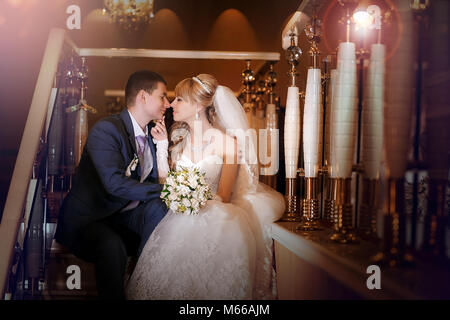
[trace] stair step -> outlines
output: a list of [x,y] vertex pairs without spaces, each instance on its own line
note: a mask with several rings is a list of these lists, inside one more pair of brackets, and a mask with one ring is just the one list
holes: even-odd
[[96,300],[98,299],[96,291],[78,290],[70,290],[66,289],[68,290],[45,290],[42,295],[44,301],[45,300]]
[[[47,300],[66,299],[94,299],[97,297],[97,293],[95,275],[95,265],[77,258],[76,256],[69,252],[67,248],[53,241],[51,249],[48,255],[46,266],[46,287],[43,293],[43,298]],[[74,265],[80,267],[80,281],[81,289],[77,289],[69,290],[66,283],[68,278],[74,273],[68,272],[68,267]]]
[[[95,267],[94,263],[90,263],[80,259],[68,251],[67,248],[53,241],[51,248],[47,255],[45,283],[45,289],[42,294],[43,300],[93,300],[97,299],[97,293],[95,273]],[[81,289],[77,289],[69,290],[66,283],[71,274],[67,272],[68,266],[75,265],[80,268],[81,276]],[[128,280],[133,271],[136,264],[136,259],[129,258],[127,262],[126,273],[124,278]]]

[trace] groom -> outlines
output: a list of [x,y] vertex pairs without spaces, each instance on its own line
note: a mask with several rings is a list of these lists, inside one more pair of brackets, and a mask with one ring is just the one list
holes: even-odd
[[[101,299],[124,299],[124,276],[128,255],[139,256],[149,236],[167,212],[167,208],[160,198],[162,187],[158,182],[158,170],[156,156],[156,147],[150,134],[151,120],[162,120],[166,109],[170,107],[166,92],[166,82],[159,74],[149,71],[137,71],[130,76],[126,85],[125,94],[127,108],[118,115],[109,116],[97,122],[91,130],[73,181],[73,185],[62,206],[55,238],[58,242],[68,247],[77,257],[95,263],[97,287]],[[154,141],[159,144],[165,140]],[[157,135],[156,131],[152,130],[152,134]]]

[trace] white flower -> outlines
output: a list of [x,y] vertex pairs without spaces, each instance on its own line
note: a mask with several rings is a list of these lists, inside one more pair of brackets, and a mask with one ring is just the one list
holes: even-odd
[[173,186],[175,183],[175,178],[174,180],[173,176],[169,176],[166,178],[166,182],[165,183],[170,186]]
[[191,201],[192,207],[196,210],[198,210],[200,205],[199,201],[196,199],[195,198],[191,199]]
[[176,194],[172,192],[173,193],[170,193],[168,197],[169,201],[174,201],[178,198],[177,194]]
[[183,198],[181,202],[183,206],[187,207],[187,208],[191,206],[191,201],[189,199],[185,198]]
[[207,188],[205,186],[201,186],[203,187],[200,187],[199,193],[199,197],[197,197],[201,200],[204,200],[206,196],[206,194]]
[[176,181],[179,183],[183,183],[185,179],[185,176],[181,174],[176,178]]
[[198,186],[197,177],[193,176],[190,176],[188,180],[189,185],[190,187],[195,189]]
[[189,188],[189,187],[182,185],[181,187],[180,185],[179,191],[182,196],[186,196],[190,194],[189,193],[192,191]]
[[178,210],[179,203],[176,201],[174,201],[170,203],[170,209],[175,212],[179,211]]

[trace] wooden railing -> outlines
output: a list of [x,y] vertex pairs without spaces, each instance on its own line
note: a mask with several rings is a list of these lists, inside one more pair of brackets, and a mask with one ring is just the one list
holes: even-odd
[[47,115],[47,108],[53,83],[57,70],[59,58],[62,50],[65,34],[65,30],[61,29],[52,29],[50,32],[36,85],[21,142],[10,185],[0,226],[0,291],[2,298],[12,259],[13,250],[16,242],[19,226],[22,216],[29,183],[32,173],[34,160],[39,147],[40,139],[45,123]]

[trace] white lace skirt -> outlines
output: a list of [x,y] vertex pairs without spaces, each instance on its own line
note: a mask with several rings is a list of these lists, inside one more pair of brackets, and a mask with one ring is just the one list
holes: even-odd
[[282,195],[266,188],[260,189],[260,193],[246,198],[235,199],[233,203],[225,203],[213,199],[201,210],[199,215],[187,216],[176,214],[170,210],[154,231],[145,246],[126,288],[127,299],[258,299],[275,297],[274,275],[272,267],[272,241],[268,225],[262,223],[277,220],[284,210],[284,201]]

